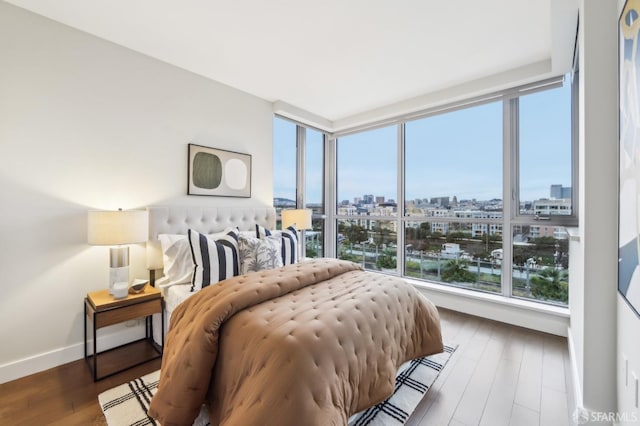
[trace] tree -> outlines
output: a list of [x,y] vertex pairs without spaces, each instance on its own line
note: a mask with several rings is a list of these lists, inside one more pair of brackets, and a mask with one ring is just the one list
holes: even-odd
[[385,244],[389,241],[390,230],[379,223],[376,223],[373,232],[373,240],[376,245],[380,245]]
[[468,264],[469,263],[461,259],[453,259],[446,262],[444,266],[443,270],[441,274],[441,279],[445,282],[476,282],[476,274],[475,274],[467,269]]
[[418,237],[421,238],[425,238],[431,235],[431,224],[428,222],[421,222],[419,228],[419,232]]
[[528,259],[536,257],[536,252],[531,246],[525,245],[513,245],[513,259],[514,266],[517,265],[524,266]]
[[533,296],[538,299],[558,301],[566,303],[568,302],[568,279],[566,271],[557,269],[552,267],[547,267],[537,274],[531,277],[531,289]]
[[367,240],[367,233],[364,227],[357,225],[352,225],[350,226],[345,226],[343,230],[344,235],[347,240],[352,243],[359,243]]

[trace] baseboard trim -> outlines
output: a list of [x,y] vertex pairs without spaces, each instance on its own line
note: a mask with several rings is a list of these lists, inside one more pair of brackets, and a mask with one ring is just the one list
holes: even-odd
[[[18,360],[0,365],[0,384],[14,380],[52,368],[84,358],[84,343],[80,342],[71,345]],[[97,343],[99,353],[103,350],[118,346],[144,337],[144,326],[140,325],[135,325],[131,327],[120,327],[112,332],[99,335]],[[92,352],[90,343],[90,353]]]

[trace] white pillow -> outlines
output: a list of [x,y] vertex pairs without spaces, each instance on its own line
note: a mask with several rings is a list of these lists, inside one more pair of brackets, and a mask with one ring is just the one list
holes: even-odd
[[187,234],[194,264],[194,268],[191,291],[196,292],[203,288],[232,277],[239,275],[238,238],[238,231],[234,229],[229,228],[227,233],[222,236],[216,237],[199,233],[196,231],[189,229]]
[[193,271],[193,264],[191,251],[188,240],[186,235],[166,234],[159,234],[158,238],[161,244],[163,260],[163,277],[156,281],[157,288],[165,288],[177,284],[186,284],[191,282]]
[[249,272],[255,272],[268,269],[275,269],[283,266],[281,250],[282,248],[282,239],[279,237],[267,237],[264,239],[259,239],[255,237],[248,237],[240,235],[238,243],[238,248],[240,259],[240,273],[245,274]]

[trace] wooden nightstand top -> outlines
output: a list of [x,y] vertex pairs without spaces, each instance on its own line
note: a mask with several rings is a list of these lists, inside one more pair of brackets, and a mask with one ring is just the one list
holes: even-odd
[[126,298],[116,299],[110,294],[108,289],[87,293],[87,301],[94,307],[96,311],[101,311],[123,306],[139,303],[149,300],[160,299],[161,297],[161,292],[154,287],[147,285],[142,293],[134,294],[128,294]]

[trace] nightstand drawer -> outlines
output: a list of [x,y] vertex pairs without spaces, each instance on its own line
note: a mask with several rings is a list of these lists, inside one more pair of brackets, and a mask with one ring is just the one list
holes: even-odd
[[[100,328],[111,325],[139,318],[148,316],[155,313],[160,313],[162,309],[161,303],[161,299],[157,299],[143,302],[128,306],[124,309],[114,309],[98,312],[95,318],[96,324],[96,328]],[[91,315],[90,311],[87,315]]]

